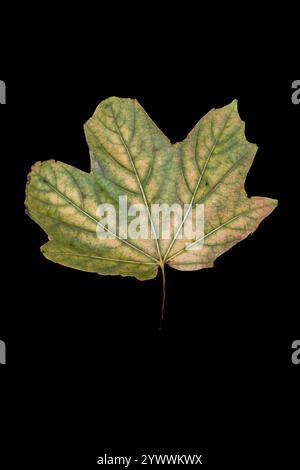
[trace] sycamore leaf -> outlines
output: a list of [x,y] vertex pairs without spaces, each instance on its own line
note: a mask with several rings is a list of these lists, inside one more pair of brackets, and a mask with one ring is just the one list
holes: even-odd
[[[247,142],[244,132],[244,123],[239,117],[236,100],[221,109],[213,109],[199,121],[184,141],[173,145],[155,125],[137,101],[112,97],[102,102],[84,126],[91,157],[91,173],[86,173],[66,164],[52,160],[35,164],[29,176],[26,192],[26,206],[29,216],[47,232],[49,240],[41,249],[45,257],[60,264],[85,271],[109,275],[134,276],[141,280],[155,278],[159,266],[163,273],[165,263],[179,270],[195,270],[212,266],[216,258],[253,232],[264,218],[276,207],[278,201],[263,197],[248,197],[244,188],[245,180],[257,149],[256,145]],[[202,219],[201,233],[191,229],[197,224],[199,206]],[[110,215],[115,221],[104,216],[110,206],[113,210]],[[162,226],[167,216],[169,225],[164,232]],[[126,200],[125,210],[119,205]],[[185,230],[189,221],[189,230]]]

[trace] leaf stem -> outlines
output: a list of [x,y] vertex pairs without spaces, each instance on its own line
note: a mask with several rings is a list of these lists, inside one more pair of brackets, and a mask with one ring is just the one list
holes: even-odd
[[165,311],[165,307],[166,289],[166,280],[164,263],[163,263],[161,264],[160,264],[162,276],[162,298],[161,311],[160,324],[159,331],[162,331],[163,325],[164,315]]

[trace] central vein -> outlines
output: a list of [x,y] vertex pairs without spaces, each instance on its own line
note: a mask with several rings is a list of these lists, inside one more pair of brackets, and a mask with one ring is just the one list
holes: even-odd
[[160,263],[162,266],[163,262],[162,257],[158,241],[158,238],[151,214],[148,201],[143,187],[140,178],[135,164],[129,148],[123,136],[116,119],[112,105],[111,106],[111,110],[112,114],[116,127],[119,137],[125,149],[131,164],[137,180],[143,199],[151,226],[155,241]]

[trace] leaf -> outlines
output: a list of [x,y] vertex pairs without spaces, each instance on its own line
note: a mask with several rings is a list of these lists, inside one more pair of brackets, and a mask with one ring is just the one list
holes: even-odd
[[[164,271],[165,263],[179,270],[194,270],[212,267],[216,258],[255,231],[260,222],[278,205],[276,200],[263,197],[248,197],[244,188],[244,183],[257,149],[255,144],[247,142],[244,132],[244,123],[239,117],[236,100],[221,109],[213,109],[199,121],[184,141],[173,145],[155,125],[137,101],[112,97],[102,102],[84,126],[91,157],[91,173],[86,173],[66,164],[52,160],[35,164],[30,174],[26,190],[26,206],[29,216],[47,232],[49,240],[41,249],[45,257],[60,264],[85,271],[111,275],[134,276],[141,280],[155,278],[159,266]],[[97,208],[102,204],[112,204],[116,211],[117,221],[120,215],[119,198],[126,196],[128,205],[143,204],[149,235],[143,238],[123,237],[118,230],[121,226],[120,220],[113,231],[101,222]],[[186,208],[181,219],[171,218],[170,236],[164,239],[161,231],[160,220],[154,219],[152,211],[153,204],[176,204]],[[204,208],[204,233],[191,239],[183,232],[189,217],[195,222],[197,206],[202,204]],[[96,230],[98,225],[113,238],[99,239]],[[202,248],[191,250],[201,243]]]

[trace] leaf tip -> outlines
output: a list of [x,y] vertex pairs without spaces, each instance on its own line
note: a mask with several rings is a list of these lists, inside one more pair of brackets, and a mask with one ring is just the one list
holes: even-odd
[[237,108],[238,106],[238,100],[236,97],[235,100],[234,98],[230,104],[230,106],[234,107],[232,108]]

